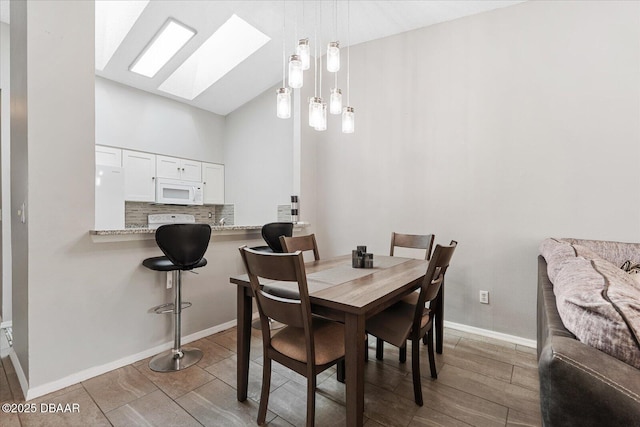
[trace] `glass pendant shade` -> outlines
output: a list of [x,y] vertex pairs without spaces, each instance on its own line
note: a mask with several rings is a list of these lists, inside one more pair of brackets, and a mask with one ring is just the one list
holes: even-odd
[[340,89],[336,88],[331,89],[330,101],[330,114],[341,114],[342,110],[342,93]]
[[342,133],[354,133],[355,127],[355,117],[354,108],[348,106],[344,108],[342,115]]
[[289,61],[289,72],[288,83],[291,88],[301,88],[303,85],[303,76],[302,63],[298,55],[291,55]]
[[329,42],[327,50],[327,71],[331,72],[335,72],[339,71],[340,67],[340,53],[339,44],[336,40],[336,42]]
[[288,88],[279,88],[277,92],[277,117],[285,119],[290,118],[291,114],[291,90]]
[[310,67],[310,50],[309,41],[306,37],[305,39],[300,39],[297,47],[296,48],[296,53],[300,59],[302,66],[302,70],[308,70]]
[[314,128],[316,131],[325,131],[327,128],[327,106],[326,102],[321,104],[320,116],[319,120],[317,124]]
[[322,117],[322,98],[316,97],[311,97],[309,105],[309,126],[316,128],[320,124]]

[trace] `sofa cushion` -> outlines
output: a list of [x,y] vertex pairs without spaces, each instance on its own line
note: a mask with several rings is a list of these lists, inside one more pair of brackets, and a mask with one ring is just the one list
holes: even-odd
[[549,238],[541,242],[539,249],[540,253],[545,259],[547,263],[547,271],[549,278],[552,283],[555,283],[555,279],[560,270],[568,263],[572,261],[576,256],[576,252],[570,243],[561,240]]
[[631,243],[608,241],[581,239],[565,238],[560,240],[575,245],[587,247],[596,253],[602,258],[621,268],[623,262],[630,261],[632,265],[640,263],[640,243]]
[[[632,277],[615,265],[598,257],[587,259],[580,256],[570,260],[565,260],[553,283],[558,310],[564,324],[580,341],[607,353],[635,367],[640,369],[640,291]],[[574,246],[576,252],[589,253]]]

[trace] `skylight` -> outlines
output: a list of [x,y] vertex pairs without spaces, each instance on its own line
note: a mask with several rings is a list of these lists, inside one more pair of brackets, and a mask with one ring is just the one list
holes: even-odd
[[164,82],[159,86],[160,90],[191,101],[268,42],[270,38],[234,14],[208,39]]
[[125,1],[119,1],[103,0],[95,2],[95,30],[96,34],[95,43],[95,68],[100,71],[104,69],[149,2],[149,0]]
[[195,34],[195,31],[189,28],[170,17],[141,54],[130,67],[130,71],[152,78]]

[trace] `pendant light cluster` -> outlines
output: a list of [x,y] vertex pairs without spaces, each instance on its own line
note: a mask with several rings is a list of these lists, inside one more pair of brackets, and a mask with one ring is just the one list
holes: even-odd
[[[318,9],[319,2],[315,2],[316,8],[316,20],[314,32],[314,96],[309,99],[309,125],[319,132],[327,129],[327,114],[342,115],[342,133],[353,133],[355,121],[354,107],[348,106],[343,106],[342,91],[338,86],[337,73],[341,68],[339,40],[328,42],[326,54],[326,70],[334,75],[334,85],[330,90],[328,106],[322,97],[322,52],[318,56],[317,47],[319,46],[317,36],[318,18],[319,14]],[[286,59],[285,38],[285,26],[283,18],[283,86],[277,90],[277,117],[285,119],[291,117],[291,95],[292,89],[301,88],[304,82],[304,71],[311,69],[311,50],[309,38],[298,39],[296,34],[297,44],[295,54],[290,55],[288,59],[288,88],[285,84]],[[350,70],[349,49],[347,45],[347,104],[349,104],[349,74]],[[337,0],[334,0],[334,35],[337,40]],[[349,2],[347,2],[347,21],[349,26]],[[318,71],[321,75],[318,85]],[[303,22],[304,20],[304,1],[303,3]],[[285,16],[283,1],[283,16]],[[318,69],[318,60],[321,64]],[[349,27],[346,32],[349,34]]]

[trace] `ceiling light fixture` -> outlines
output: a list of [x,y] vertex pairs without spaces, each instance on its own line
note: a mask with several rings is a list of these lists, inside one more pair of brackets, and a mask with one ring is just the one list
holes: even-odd
[[327,53],[327,71],[331,72],[335,72],[339,71],[340,67],[340,55],[339,42],[335,41],[328,44]]
[[166,92],[185,99],[192,100],[224,76],[272,39],[239,17],[234,14],[210,37],[170,76],[160,85],[159,90]]
[[150,0],[132,1],[106,1],[96,1],[95,8],[95,69],[102,72],[122,42],[142,13]]
[[310,51],[309,42],[308,38],[298,40],[298,45],[296,49],[296,54],[299,56],[302,63],[302,69],[306,71],[310,68]]
[[[338,1],[334,0],[333,10],[334,14],[333,41],[327,44],[326,62],[327,71],[334,73],[333,78],[333,86],[329,90],[328,103],[323,101],[322,90],[322,75],[323,71],[322,62],[322,37],[322,10],[323,2],[314,2],[315,8],[313,45],[314,61],[314,84],[313,95],[308,100],[308,125],[318,131],[323,131],[327,129],[327,113],[338,115],[342,114],[342,133],[354,133],[354,109],[350,106],[343,106],[343,98],[342,91],[338,86],[338,77],[337,73],[340,69],[340,52],[338,38]],[[289,78],[288,83],[290,88],[285,87],[283,75],[283,87],[277,90],[277,100],[278,112],[281,105],[294,88],[299,88],[303,86],[304,77],[304,71],[310,68],[310,43],[308,37],[298,38],[296,21],[294,34],[295,46],[295,53],[289,57]],[[347,62],[347,102],[349,99],[349,56]],[[349,4],[347,0],[347,21],[349,21]],[[349,40],[347,40],[347,51],[349,54]],[[287,55],[283,51],[283,63]],[[304,0],[302,4],[304,22]],[[297,22],[297,8],[295,16]],[[281,117],[280,112],[277,117]]]
[[171,18],[169,18],[142,52],[130,67],[130,71],[137,73],[152,79],[157,73],[196,33],[194,30]]

